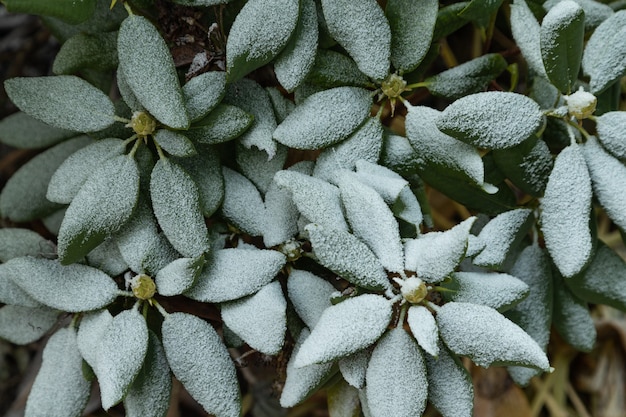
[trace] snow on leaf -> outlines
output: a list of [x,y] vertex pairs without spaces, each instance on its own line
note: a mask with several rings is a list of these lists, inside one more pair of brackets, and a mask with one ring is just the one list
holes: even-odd
[[207,116],[193,124],[189,129],[185,131],[185,135],[193,141],[206,144],[216,144],[228,141],[240,136],[250,127],[254,119],[252,115],[247,113],[239,107],[220,103]]
[[525,59],[529,67],[539,75],[547,78],[540,49],[540,34],[541,28],[536,18],[524,0],[515,0],[511,6],[511,28],[513,36]]
[[77,345],[81,355],[88,364],[94,369],[96,369],[102,338],[114,318],[106,308],[101,310],[90,312],[84,315],[81,320],[77,335]]
[[562,280],[558,281],[559,277],[555,277],[554,294],[554,299],[552,323],[563,340],[577,350],[588,352],[594,347],[597,335],[593,319],[589,310],[587,303],[576,296],[568,289],[566,284]]
[[544,352],[529,335],[516,325],[490,307],[466,303],[450,302],[445,304],[438,310],[436,319],[438,324],[441,337],[447,346],[458,355],[467,356],[476,364],[483,367],[488,367],[492,365],[520,365],[548,371],[550,367],[548,360]]
[[596,118],[596,127],[598,139],[602,144],[604,148],[617,158],[623,161],[626,161],[626,112],[622,111],[615,111],[611,112],[607,112]]
[[413,305],[408,310],[407,322],[412,333],[421,348],[432,356],[437,358],[439,354],[438,340],[439,342],[439,334],[435,320],[432,313],[425,306]]
[[167,296],[172,296],[181,294],[193,286],[204,265],[204,256],[194,258],[180,258],[170,263],[164,267],[156,274],[155,281],[157,287],[157,291],[160,295]]
[[295,104],[289,99],[282,95],[279,89],[275,87],[265,87],[273,107],[277,123],[281,123],[291,112],[295,108]]
[[175,160],[190,176],[198,188],[199,198],[202,213],[205,217],[209,217],[214,214],[221,204],[224,197],[224,181],[218,155],[211,147],[198,147],[198,155],[191,157]]
[[484,305],[495,309],[501,312],[507,310],[511,307],[519,302],[529,294],[529,286],[514,276],[503,273],[456,272],[452,274],[452,280],[449,286],[456,291],[449,296],[452,301]]
[[294,307],[298,315],[310,329],[314,328],[325,309],[331,306],[330,296],[336,291],[334,286],[325,280],[308,271],[293,269],[290,274],[287,283],[288,296]]
[[356,352],[348,356],[338,359],[338,365],[341,373],[344,379],[352,386],[358,389],[363,389],[365,385],[367,368],[372,351],[371,347]]
[[[425,409],[428,390],[427,385],[426,368],[423,355],[415,340],[402,328],[397,328],[391,330],[380,339],[371,356],[367,370],[366,383],[366,393],[370,411],[373,417],[380,417],[393,416],[402,417],[421,416]],[[401,385],[397,381],[402,381]]]
[[381,296],[370,294],[365,294],[344,301],[325,310],[311,334],[303,343],[294,363],[294,367],[302,367],[316,363],[327,362],[346,356],[371,345],[379,338],[386,329],[391,319],[392,311],[392,305],[388,300]]
[[286,260],[285,256],[279,252],[271,250],[259,250],[231,248],[216,251],[207,259],[208,263],[197,279],[195,285],[184,294],[188,297],[202,302],[222,302],[234,300],[254,293],[272,281],[276,275],[285,264]]
[[210,71],[194,77],[190,80],[182,87],[182,91],[190,121],[194,122],[202,118],[215,108],[222,99],[225,93],[226,85],[226,74],[222,71]]
[[356,63],[349,57],[339,52],[329,49],[319,49],[317,52],[314,65],[306,80],[308,82],[320,87],[329,88],[343,86],[366,87],[371,84],[367,76],[360,71]]
[[0,142],[13,147],[21,149],[36,149],[45,148],[56,144],[66,139],[76,136],[75,132],[63,129],[55,128],[36,119],[23,112],[18,112],[4,117],[0,122]]
[[221,304],[221,315],[226,326],[245,341],[251,348],[268,355],[277,355],[283,347],[287,325],[286,310],[287,306],[280,283],[276,281],[265,286],[255,294],[245,298]]
[[320,264],[333,271],[343,278],[356,285],[373,290],[391,289],[391,285],[382,264],[370,248],[355,236],[345,231],[328,228],[317,224],[308,224],[305,229],[308,233],[314,253]]
[[283,168],[287,159],[288,149],[284,146],[280,144],[277,145],[276,154],[269,161],[266,152],[255,148],[248,148],[238,143],[236,154],[236,161],[241,173],[251,180],[258,189],[264,196],[267,192],[273,180],[274,174]]
[[266,219],[264,223],[265,229],[263,233],[263,240],[266,247],[271,247],[285,242],[294,237],[298,232],[298,223],[299,213],[296,206],[293,201],[291,193],[287,190],[279,187],[276,183],[272,181],[265,195]]
[[[4,263],[14,258],[25,256],[38,256],[54,254],[55,250],[55,245],[32,230],[8,227],[0,229],[0,263]],[[5,304],[14,304],[9,302],[5,302]],[[1,290],[0,294],[5,294]]]
[[226,167],[222,168],[224,180],[224,199],[221,207],[221,211],[224,217],[230,222],[243,231],[253,236],[262,236],[265,226],[265,206],[260,193],[253,183],[241,174]]
[[549,178],[544,197],[541,201],[541,227],[547,248],[554,262],[562,274],[566,277],[570,277],[581,271],[590,258],[592,249],[592,238],[589,226],[589,219],[591,211],[592,188],[589,174],[580,144],[567,146],[556,158],[553,170]]
[[197,154],[194,144],[183,134],[173,131],[165,129],[159,129],[153,137],[154,141],[165,151],[172,156],[181,157],[189,157]]
[[0,308],[0,338],[4,339],[12,343],[23,345],[31,343],[41,338],[56,322],[60,312],[43,306],[34,308],[15,305],[6,305]]
[[[585,24],[585,32],[591,32],[603,22],[614,14],[613,8],[606,4],[591,0],[573,0],[584,10]],[[544,10],[549,10],[552,8],[562,0],[547,0],[543,5]]]
[[400,196],[404,188],[410,183],[401,176],[388,168],[365,160],[357,160],[355,164],[356,168],[356,175],[360,182],[373,188],[384,200],[388,205],[392,205]]
[[217,417],[239,417],[241,412],[240,395],[237,377],[234,365],[225,346],[212,326],[200,318],[184,313],[173,313],[166,316],[162,326],[162,340],[168,363],[173,373],[189,393],[208,413],[213,414]]
[[276,129],[273,134],[275,140],[289,147],[299,149],[319,149],[332,145],[345,139],[353,133],[366,119],[369,114],[372,101],[369,91],[358,87],[338,87],[316,93],[307,98],[304,102],[298,105]]

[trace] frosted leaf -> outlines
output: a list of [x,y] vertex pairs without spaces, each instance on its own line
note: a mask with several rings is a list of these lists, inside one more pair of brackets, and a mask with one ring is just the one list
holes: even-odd
[[206,217],[210,217],[218,209],[222,202],[224,195],[224,182],[218,156],[212,148],[206,147],[198,147],[198,155],[192,157],[181,159],[176,161],[190,176],[198,188],[201,210],[202,214]]
[[495,309],[502,312],[508,309],[526,297],[529,293],[529,286],[515,277],[504,273],[455,272],[452,276],[452,282],[445,285],[455,291],[448,297],[453,301],[484,305]]
[[511,6],[511,18],[510,18],[512,34],[526,61],[529,67],[540,76],[547,78],[541,54],[540,43],[540,34],[541,28],[536,18],[524,0],[515,0]]
[[277,123],[281,123],[291,112],[295,108],[295,104],[290,100],[282,95],[282,93],[275,87],[265,87],[273,107]]
[[228,74],[228,80],[232,82],[238,80],[250,72],[266,64],[276,57],[285,46],[296,29],[299,15],[299,2],[295,0],[252,0],[247,2],[238,14],[229,32],[226,47],[226,51]]
[[257,250],[232,248],[215,251],[209,259],[207,264],[196,281],[195,285],[184,294],[188,297],[202,302],[222,302],[234,300],[254,293],[272,281],[276,275],[286,263],[286,257],[279,252],[271,250]]
[[94,268],[88,266],[77,264],[66,266],[61,265],[58,261],[28,257],[22,257],[11,260],[6,265],[11,264],[10,277],[19,287],[40,303],[59,310],[69,312],[80,312],[98,309],[111,303],[118,296],[118,289],[116,283],[106,274]]
[[358,160],[365,160],[374,163],[378,162],[383,140],[383,129],[379,118],[375,117],[371,117],[351,135],[344,141],[336,145],[324,149],[317,159],[314,171],[313,176],[329,181],[334,181],[336,172],[341,169],[353,170]]
[[75,76],[63,75],[61,76],[14,78],[5,81],[4,86],[7,94],[13,103],[21,110],[31,116],[45,123],[57,128],[81,132],[93,132],[107,128],[114,123],[115,110],[112,102],[104,93],[84,80]]
[[531,367],[548,371],[550,366],[546,355],[533,339],[520,328],[495,310],[490,307],[466,303],[450,302],[445,304],[438,310],[436,319],[438,324],[441,337],[447,346],[458,355],[467,356],[476,364],[483,367],[506,365],[517,365]]
[[126,81],[125,76],[121,68],[119,65],[116,74],[116,78],[117,86],[124,103],[134,112],[137,111],[147,111],[144,107],[139,101]]
[[14,276],[19,277],[22,261],[18,260],[19,258],[15,258],[16,260],[10,260],[5,263],[0,265],[0,303],[33,308],[40,307],[42,304],[36,300],[14,282]]
[[433,0],[412,1],[408,0],[393,0],[388,2],[385,11],[391,30],[391,61],[396,69],[402,73],[408,73],[415,69],[422,61],[430,48],[438,10],[438,3]]
[[371,84],[367,76],[361,72],[355,62],[350,58],[339,52],[327,49],[318,49],[314,65],[306,80],[315,85],[327,88],[332,88],[342,86],[367,87]]
[[361,409],[358,390],[342,380],[341,380],[327,388],[328,407],[329,417],[361,417]]
[[414,174],[416,166],[423,164],[423,160],[419,157],[406,138],[401,136],[384,132],[384,139],[380,157],[380,163],[385,166],[403,175],[407,175]]
[[360,182],[355,174],[345,170],[338,178],[339,187],[347,218],[354,234],[369,246],[385,269],[392,272],[402,272],[404,268],[404,260],[403,251],[398,224],[393,214],[381,196],[372,188]]
[[[573,0],[584,10],[585,24],[585,31],[591,31],[601,24],[601,23],[614,14],[614,9],[607,4],[598,2],[594,0]],[[561,1],[564,0],[548,0],[543,5],[543,9],[549,10]]]
[[[276,144],[272,137],[277,125],[276,122],[273,109],[267,92],[259,84],[252,80],[248,79],[242,79],[227,86],[226,95],[223,101],[226,104],[234,105],[242,109],[253,116],[253,121],[249,128],[239,139],[242,144],[248,148],[254,146],[266,152],[268,160],[274,157],[276,153]],[[293,0],[253,0],[257,2],[261,1],[294,2]],[[279,14],[282,14],[286,11],[280,11]],[[246,6],[250,4],[249,1]]]
[[318,44],[318,29],[317,14],[314,0],[302,0],[300,8],[300,16],[295,30],[289,42],[283,51],[279,54],[274,62],[274,70],[279,83],[288,91],[293,91],[306,77],[312,68],[314,63]]
[[465,368],[457,358],[451,354],[445,346],[440,343],[439,355],[436,359],[429,356],[425,356],[427,372],[428,388],[428,401],[440,412],[443,417],[471,417],[473,414],[473,405],[474,399],[473,386],[471,377]]
[[173,247],[183,255],[189,257],[196,257],[209,250],[208,233],[201,210],[199,192],[198,188],[191,177],[178,164],[166,159],[162,159],[157,162],[152,171],[150,185],[150,192],[154,213],[165,235],[171,243]]
[[325,181],[294,171],[286,171],[282,170],[275,174],[274,180],[278,186],[288,189],[291,192],[293,200],[301,214],[311,221],[333,229],[347,231],[348,227],[344,218],[343,210],[341,204],[339,189]]
[[148,331],[145,319],[136,309],[123,311],[113,318],[107,329],[103,332],[98,347],[95,370],[99,383],[102,403],[102,407],[107,410],[122,400],[141,368],[147,351],[148,341]]
[[67,210],[59,231],[58,242],[59,257],[62,263],[67,264],[78,261],[91,250],[103,242],[105,238],[120,230],[130,218],[137,203],[139,192],[139,173],[136,161],[128,155],[120,155],[105,161],[89,176],[76,195]]
[[222,99],[225,93],[226,85],[226,74],[221,71],[210,71],[197,76],[188,81],[182,88],[184,98],[189,119],[193,122],[199,120],[213,110]]
[[487,223],[478,236],[479,245],[484,247],[473,259],[474,265],[497,268],[503,264],[507,257],[519,244],[526,235],[533,222],[532,210],[528,209],[514,209],[500,214]]
[[396,416],[400,417],[421,416],[425,409],[428,391],[427,386],[426,368],[423,355],[415,340],[402,328],[397,328],[389,331],[380,339],[371,356],[367,370],[366,385],[366,393],[370,411],[373,417]]
[[353,87],[338,87],[319,92],[312,95],[296,107],[293,111],[274,131],[273,136],[277,141],[292,148],[301,149],[319,149],[332,145],[345,139],[353,133],[365,120],[369,114],[372,101],[369,91],[361,88]]
[[293,269],[290,274],[287,283],[288,296],[294,307],[298,315],[309,328],[313,329],[325,309],[331,307],[331,296],[336,290],[332,284],[310,272],[301,270]]
[[241,412],[239,388],[235,368],[226,348],[218,335],[211,325],[199,318],[185,313],[175,313],[167,315],[162,326],[162,340],[168,363],[173,373],[189,393],[208,413],[213,414],[217,417],[239,417]]
[[263,235],[265,224],[265,206],[260,193],[251,181],[237,172],[223,166],[222,170],[224,179],[225,194],[221,209],[223,216],[230,222],[243,231],[253,236],[259,236]]
[[431,232],[423,235],[416,239],[407,240],[405,244],[405,269],[416,272],[417,276],[421,279],[427,282],[438,282],[442,280],[454,271],[465,255],[470,228],[476,219],[475,217],[471,217],[447,231],[443,232]]
[[265,195],[266,218],[264,223],[263,242],[266,247],[271,247],[285,242],[294,237],[298,232],[298,223],[299,213],[292,199],[291,193],[287,190],[280,187],[273,181]]
[[383,166],[364,160],[359,160],[355,162],[356,170],[356,176],[360,182],[373,188],[384,200],[388,205],[392,205],[400,196],[405,187],[409,186],[409,182],[401,176],[393,171]]
[[155,276],[155,282],[157,287],[157,291],[160,295],[167,296],[172,296],[181,294],[192,287],[201,271],[204,264],[204,257],[201,256],[197,258],[180,258],[170,263],[161,269]]
[[602,92],[616,80],[623,76],[626,69],[626,11],[620,10],[607,19],[597,27],[589,39],[585,48],[582,59],[582,66],[585,73],[590,76],[590,88],[592,93],[597,94]]
[[373,344],[382,334],[391,320],[392,308],[390,301],[381,296],[370,294],[367,294],[348,299],[325,310],[311,334],[303,343],[294,363],[294,367],[304,367],[315,363],[328,362],[354,353]]
[[240,136],[250,127],[254,119],[254,117],[238,107],[224,104],[218,104],[207,116],[193,124],[189,129],[185,131],[185,135],[193,141],[206,144],[215,144],[228,141]]
[[372,351],[372,348],[368,348],[356,352],[348,356],[338,359],[338,365],[341,373],[344,379],[352,386],[359,389],[363,389],[365,386],[367,368]]
[[55,128],[36,119],[23,112],[18,112],[3,118],[0,122],[0,142],[13,147],[23,149],[37,149],[49,147],[76,135],[75,132],[63,129]]
[[112,239],[107,239],[95,248],[86,256],[87,264],[104,272],[111,276],[116,276],[121,274],[129,268],[128,265],[122,256],[116,242]]
[[305,227],[318,262],[348,281],[362,287],[374,290],[390,289],[391,285],[382,264],[370,248],[356,237],[348,232],[329,228],[316,224],[310,224]]
[[429,107],[417,106],[407,106],[408,112],[406,118],[406,127],[407,137],[414,151],[418,153],[420,159],[426,160],[476,184],[482,185],[484,181],[484,169],[482,160],[478,151],[474,147],[440,132],[435,123],[442,113]]
[[101,344],[101,340],[114,318],[106,308],[104,309],[84,314],[81,320],[77,335],[77,344],[81,355],[88,364],[95,370],[98,360],[99,351]]
[[493,152],[494,161],[498,169],[513,183],[524,192],[534,196],[542,196],[553,166],[553,158],[549,148],[544,140],[539,139],[535,141],[534,145],[529,149],[529,143],[523,143],[515,147],[496,151]]
[[231,0],[172,0],[172,3],[174,3],[186,6],[213,6],[227,3]]
[[489,149],[502,149],[517,145],[538,132],[544,123],[544,117],[538,104],[529,98],[518,93],[490,91],[466,96],[456,101],[447,107],[436,121],[436,126],[444,133],[477,147]]
[[255,148],[248,148],[238,143],[236,154],[236,161],[241,173],[251,180],[263,196],[268,190],[275,174],[284,167],[287,156],[288,150],[285,146],[278,144],[277,146],[276,153],[273,158],[269,160],[266,152]]
[[611,112],[607,112],[596,118],[596,127],[598,139],[602,144],[604,148],[617,158],[623,161],[626,161],[626,112],[622,111],[615,111]]
[[425,306],[413,305],[408,310],[407,322],[411,331],[411,332],[421,348],[435,358],[439,356],[439,346],[438,348],[439,335],[438,328],[432,313]]
[[590,258],[592,249],[592,238],[589,226],[589,219],[591,211],[592,190],[590,177],[580,145],[575,144],[567,147],[556,158],[553,170],[549,178],[544,197],[541,201],[541,227],[547,248],[554,262],[562,274],[566,277],[570,277],[580,272]]
[[55,57],[52,68],[52,72],[57,75],[78,73],[83,70],[94,70],[102,72],[108,72],[116,69],[118,65],[117,48],[117,32],[106,32],[104,33],[79,33],[66,40],[63,44]]
[[165,151],[172,156],[181,157],[189,157],[197,154],[194,144],[183,134],[173,131],[165,129],[159,129],[153,137],[153,140]]
[[46,216],[58,210],[61,206],[46,199],[46,194],[49,182],[54,173],[68,156],[92,142],[86,135],[76,138],[65,141],[39,154],[24,164],[9,178],[0,194],[0,211],[4,217],[16,222],[26,222]]
[[286,312],[287,304],[283,295],[280,283],[276,281],[267,285],[251,296],[241,299],[221,304],[221,315],[226,326],[245,341],[251,348],[268,355],[277,355],[283,347],[287,323]]
[[36,307],[34,308],[15,305],[6,305],[0,308],[0,338],[19,345],[23,345],[31,343],[41,338],[56,322],[59,315],[58,311],[44,307]]
[[37,233],[28,229],[12,228],[9,227],[0,229],[0,263],[6,262],[14,258],[25,256],[46,256],[55,253],[55,245],[41,236]]
[[179,82],[173,60],[168,47],[156,28],[148,19],[137,15],[131,15],[124,20],[119,28],[118,42],[119,66],[126,82],[134,95],[145,109],[162,123],[174,129],[185,129],[189,127],[189,118],[186,111],[185,100]]
[[584,28],[584,22],[585,18],[583,10],[575,1],[566,0],[558,3],[547,13],[542,22],[540,32],[540,48],[545,69],[549,79],[562,93],[569,93],[572,89],[574,84],[577,80],[583,52]]
[[335,370],[332,363],[314,364],[304,367],[298,368],[294,366],[295,359],[299,352],[304,341],[308,338],[310,333],[307,329],[303,329],[299,336],[287,366],[287,377],[280,398],[280,405],[285,408],[293,407],[303,401],[316,391],[325,382],[334,374]]
[[148,347],[143,365],[130,387],[126,396],[123,402],[127,417],[163,417],[169,408],[170,398],[170,394],[172,390],[172,381],[165,353],[159,340],[153,332],[149,331]]
[[42,365],[36,377],[27,400],[24,414],[28,417],[56,417],[81,416],[90,396],[91,383],[84,378],[82,368],[82,358],[78,351],[76,343],[76,332],[71,328],[63,328],[55,333],[50,339],[43,351]]
[[574,295],[562,281],[556,281],[554,287],[554,305],[552,323],[563,340],[577,350],[588,352],[592,350],[595,344],[597,335],[593,319],[590,313],[587,303]]
[[366,0],[355,2],[348,0],[322,0],[323,13],[330,34],[348,53],[355,61],[362,72],[374,79],[380,80],[385,78],[389,72],[391,48],[391,31],[387,20],[381,8],[375,0]]
[[296,88],[294,92],[294,100],[296,107],[300,105],[307,99],[311,96],[317,93],[321,92],[325,90],[325,88],[321,86],[308,81],[305,81]]

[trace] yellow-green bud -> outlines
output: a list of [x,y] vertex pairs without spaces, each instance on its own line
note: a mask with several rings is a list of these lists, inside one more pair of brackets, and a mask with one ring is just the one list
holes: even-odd
[[144,138],[149,135],[153,134],[156,129],[156,122],[154,118],[147,113],[142,111],[138,111],[133,114],[130,122],[127,126],[132,128],[135,132],[140,138]]
[[420,279],[416,277],[410,277],[400,282],[401,288],[401,293],[405,300],[412,304],[417,304],[424,300],[428,294],[428,290],[426,284]]
[[144,274],[140,274],[132,278],[130,282],[132,291],[135,296],[139,299],[144,300],[149,300],[155,295],[156,291],[156,285],[153,279],[149,276]]
[[297,241],[292,239],[280,245],[279,249],[287,258],[288,262],[293,262],[300,258],[302,254],[303,250],[302,251],[301,244]]
[[579,120],[587,118],[595,112],[597,102],[597,98],[591,93],[584,91],[583,87],[580,87],[578,91],[565,97],[567,103],[569,115],[575,117]]
[[407,82],[400,75],[396,74],[391,74],[386,80],[381,83],[381,89],[384,95],[390,98],[396,98],[400,96],[406,90]]

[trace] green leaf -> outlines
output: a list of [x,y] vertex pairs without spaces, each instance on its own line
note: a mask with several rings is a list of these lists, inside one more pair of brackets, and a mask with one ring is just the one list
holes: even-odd
[[175,131],[164,129],[159,129],[153,137],[154,141],[165,151],[170,155],[182,158],[192,156],[198,154],[192,142],[184,135]]
[[317,322],[325,309],[331,306],[331,296],[336,290],[334,286],[327,281],[308,271],[293,269],[289,275],[287,286],[288,295],[298,315],[309,328],[314,328]]
[[196,258],[180,258],[173,261],[159,270],[155,277],[155,282],[157,287],[157,291],[160,295],[167,296],[172,296],[179,295],[186,291],[193,286],[205,263],[204,256]]
[[343,86],[366,87],[371,84],[366,75],[361,72],[355,62],[350,58],[339,52],[333,50],[321,49],[317,51],[313,67],[307,78],[307,82],[326,88],[333,88]]
[[511,148],[493,151],[493,156],[497,167],[503,173],[519,188],[526,193],[535,196],[541,196],[545,190],[549,176],[553,166],[553,159],[547,144],[542,140],[537,140],[532,147],[526,142]]
[[458,14],[463,17],[470,20],[477,21],[482,25],[480,26],[486,26],[489,20],[489,16],[496,12],[502,3],[502,0],[473,0]]
[[41,153],[20,167],[7,182],[0,194],[0,210],[3,216],[15,222],[25,222],[44,217],[58,210],[61,206],[46,199],[46,194],[49,182],[54,173],[63,162],[67,158],[73,153],[91,142],[89,138],[82,136],[61,143]]
[[454,102],[444,110],[436,121],[436,125],[442,132],[479,148],[494,149],[502,149],[518,145],[539,131],[544,124],[544,117],[538,104],[528,97],[516,93],[491,91],[466,96]]
[[362,72],[372,78],[378,80],[384,79],[389,72],[391,48],[391,30],[383,11],[375,0],[364,0],[357,2],[346,0],[321,0],[324,17],[330,34],[348,53],[355,61]]
[[254,117],[238,107],[224,104],[218,104],[207,116],[192,125],[189,129],[185,131],[185,135],[193,141],[205,144],[215,144],[228,141],[240,136],[253,124]]
[[338,87],[314,94],[308,98],[293,111],[274,131],[274,138],[279,142],[287,146],[298,149],[317,149],[329,146],[345,139],[351,134],[364,122],[369,114],[372,102],[369,91],[354,87]]
[[267,153],[257,148],[248,148],[239,143],[236,150],[236,161],[239,168],[243,174],[253,182],[262,195],[266,194],[273,180],[274,174],[283,168],[287,159],[288,153],[288,148],[278,143],[275,156],[268,160]]
[[61,19],[66,22],[72,24],[76,24],[85,21],[91,17],[96,7],[96,0],[85,0],[77,2],[74,0],[60,0],[52,2],[45,0],[3,0],[7,10],[13,13],[24,13],[42,15],[55,17]]
[[296,28],[299,16],[300,4],[298,0],[251,0],[246,3],[237,16],[230,30],[226,46],[228,81],[233,82],[238,80],[250,72],[266,64],[276,57],[285,47]]
[[55,58],[52,69],[53,73],[57,75],[66,74],[73,74],[85,69],[91,69],[104,72],[115,70],[118,66],[117,45],[117,32],[109,32],[105,33],[91,34],[80,33],[67,40],[61,47]]
[[435,358],[439,356],[439,348],[438,344],[439,340],[439,334],[436,322],[431,312],[426,307],[419,305],[413,305],[408,308],[407,322],[413,336],[416,340],[421,348]]
[[470,2],[468,1],[461,1],[461,2],[450,4],[439,9],[436,23],[433,35],[433,40],[438,40],[447,36],[455,32],[469,22],[470,20],[460,15],[460,12],[465,9]]
[[222,168],[224,180],[224,199],[221,209],[223,216],[230,222],[243,231],[253,236],[262,236],[265,229],[265,206],[260,193],[253,183],[241,174],[226,167]]
[[226,74],[222,71],[210,71],[197,76],[188,81],[182,88],[182,90],[189,118],[193,122],[200,120],[215,108],[224,96],[226,88]]
[[346,357],[341,358],[337,361],[341,373],[346,382],[357,389],[362,390],[365,386],[367,367],[373,348],[370,347],[356,352]]
[[414,70],[421,62],[430,48],[438,10],[438,2],[433,0],[412,1],[408,0],[392,0],[387,2],[385,13],[391,29],[391,61],[396,69],[402,73]]
[[19,109],[31,116],[53,127],[81,132],[93,132],[107,128],[114,123],[115,110],[112,102],[104,93],[87,82],[75,76],[63,75],[62,76],[13,78],[5,81],[4,85],[8,96]]
[[[585,16],[585,30],[587,33],[591,32],[599,26],[604,21],[614,14],[614,8],[607,4],[595,1],[596,0],[573,0],[583,9]],[[549,10],[562,0],[548,0],[543,4],[544,9]]]
[[291,112],[295,108],[295,104],[289,99],[283,95],[277,87],[266,87],[265,89],[267,92],[273,107],[276,120],[279,123],[283,121]]
[[152,171],[150,185],[150,190],[154,213],[165,235],[176,250],[186,257],[196,257],[209,250],[208,232],[202,215],[198,188],[190,176],[175,162],[165,159],[159,159]]
[[344,381],[340,380],[328,388],[327,391],[329,417],[359,417],[361,414],[361,408],[358,390]]
[[614,156],[622,161],[626,162],[626,112],[622,111],[613,111],[611,112],[607,112],[596,118],[596,126],[598,139],[602,144],[606,150],[610,152]]
[[582,66],[585,73],[590,76],[590,88],[592,93],[596,94],[600,93],[606,89],[616,80],[623,76],[626,71],[626,11],[622,10],[617,12],[612,16],[605,20],[592,34],[585,48],[582,59]]
[[[373,352],[367,369],[366,392],[370,411],[373,417],[394,416],[421,416],[426,407],[427,387],[426,368],[422,352],[413,338],[402,328],[397,328],[391,330],[384,335],[378,343]],[[399,385],[397,381],[403,381]]]
[[[40,16],[45,25],[59,41],[61,43],[74,36],[80,33],[87,33],[94,34],[115,31],[118,29],[120,24],[128,14],[120,1],[111,9],[111,1],[103,0],[95,0],[95,9],[88,19],[78,24],[69,24],[72,22],[68,22],[49,16]],[[66,3],[63,1],[58,3],[61,4]]]
[[541,52],[545,69],[549,79],[562,93],[568,94],[572,91],[574,84],[577,80],[583,52],[584,28],[584,11],[576,2],[569,0],[557,3],[547,14],[542,21],[540,39]]
[[14,258],[25,256],[49,256],[54,254],[56,250],[55,245],[50,241],[44,238],[37,233],[29,229],[11,228],[2,228],[0,231],[0,263],[4,263]]
[[453,292],[449,293],[445,293],[444,297],[452,301],[476,304],[488,306],[501,312],[505,311],[517,304],[529,294],[529,286],[512,275],[501,273],[461,272],[456,272],[452,274],[451,282],[442,284]]
[[218,208],[222,202],[224,195],[224,182],[218,156],[212,148],[203,147],[199,147],[198,155],[182,159],[176,161],[189,175],[193,180],[198,188],[202,213],[206,217],[210,217]]
[[77,344],[81,355],[90,367],[95,369],[97,365],[97,361],[102,338],[113,320],[111,313],[105,307],[104,309],[86,313],[81,319],[77,335]]
[[[265,196],[265,216],[263,236],[263,240],[266,247],[270,247],[287,242],[298,234],[298,220],[300,215],[296,206],[292,199],[291,193],[287,190],[279,187],[276,182],[272,182]],[[289,168],[293,170],[297,170],[299,165],[295,165]]]
[[524,57],[529,68],[542,77],[547,77],[545,70],[540,47],[540,38],[541,28],[536,18],[524,0],[515,0],[511,6],[511,30],[514,38]]
[[24,290],[14,281],[13,277],[17,276],[21,273],[20,268],[21,261],[14,261],[10,260],[0,265],[0,302],[4,304],[34,308],[40,307],[43,305],[36,300]]
[[116,242],[112,239],[108,239],[94,249],[86,256],[87,264],[96,268],[112,276],[120,275],[130,268],[122,256]]
[[125,19],[120,28],[118,38],[118,48],[120,68],[126,82],[138,100],[157,120],[174,129],[188,129],[190,122],[186,111],[185,100],[178,79],[175,66],[167,45],[155,27],[144,17],[133,15]]
[[208,323],[197,317],[184,313],[174,313],[166,316],[162,326],[162,340],[168,363],[174,374],[193,398],[209,413],[219,417],[239,417],[241,412],[241,403],[236,371],[229,354],[217,333]]
[[222,4],[226,4],[230,2],[232,0],[170,0],[173,2],[171,3],[179,4],[185,6],[214,6]]
[[0,308],[0,338],[19,345],[23,345],[31,343],[41,338],[56,322],[60,313],[56,310],[45,307],[26,307],[14,305],[6,305]]
[[50,126],[22,112],[18,112],[3,118],[0,122],[0,142],[13,147],[23,149],[34,149],[45,148],[56,144],[66,139],[76,136],[75,132]]
[[88,266],[77,264],[66,266],[61,265],[58,261],[28,257],[22,257],[11,260],[4,265],[11,265],[9,275],[13,282],[37,301],[54,309],[69,312],[80,312],[98,309],[108,305],[113,302],[118,295],[119,290],[115,282],[106,274],[94,268]]
[[565,282],[559,277],[555,275],[554,290],[554,305],[552,323],[563,340],[577,350],[588,352],[592,350],[595,344],[597,335],[593,319],[589,310],[587,303],[576,296],[569,290]]
[[108,237],[122,228],[130,218],[137,203],[139,192],[139,174],[137,165],[134,159],[125,155],[120,155],[105,161],[85,182],[75,196],[67,210],[59,231],[58,244],[59,256],[63,264],[68,264],[78,261]]
[[80,417],[88,401],[92,385],[83,376],[82,367],[83,361],[77,347],[76,334],[73,328],[63,328],[55,333],[50,339],[44,348],[42,365],[35,379],[26,403],[25,416],[32,417]]

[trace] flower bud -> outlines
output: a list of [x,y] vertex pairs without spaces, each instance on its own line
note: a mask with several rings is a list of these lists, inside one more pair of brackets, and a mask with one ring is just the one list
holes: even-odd
[[131,127],[140,138],[144,138],[149,135],[153,134],[156,129],[156,123],[155,119],[151,117],[148,113],[141,111],[136,111],[132,116],[131,121],[126,127]]
[[425,283],[420,279],[416,277],[410,277],[400,282],[401,288],[401,293],[405,300],[412,304],[417,304],[424,300],[428,294],[428,290]]
[[130,282],[132,291],[135,296],[139,299],[144,300],[148,300],[152,298],[156,292],[156,285],[153,279],[149,276],[144,274],[140,274],[132,278]]
[[594,95],[588,92],[584,91],[583,87],[580,87],[578,91],[565,97],[567,103],[569,115],[574,117],[579,120],[587,118],[594,113],[595,109],[596,109],[597,99]]
[[399,75],[395,74],[391,74],[386,80],[381,83],[381,89],[384,95],[390,98],[397,98],[406,90],[407,82]]

